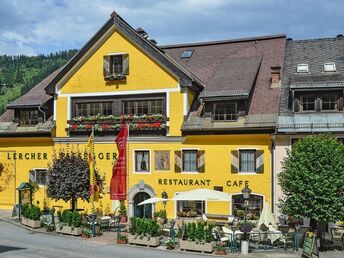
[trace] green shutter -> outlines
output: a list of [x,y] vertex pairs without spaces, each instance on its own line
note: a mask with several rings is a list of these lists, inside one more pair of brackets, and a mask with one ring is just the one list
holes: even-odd
[[181,151],[175,151],[175,173],[181,173],[182,169],[182,164]]
[[104,56],[103,59],[103,73],[104,77],[107,77],[111,75],[110,72],[110,56]]
[[239,171],[239,152],[236,150],[232,150],[231,153],[231,173],[238,173]]
[[205,171],[205,152],[203,149],[202,151],[198,151],[197,154],[197,160],[198,172],[200,173],[204,173]]
[[256,153],[256,173],[264,173],[264,151],[262,150],[257,150]]
[[129,55],[127,54],[123,54],[122,58],[123,62],[122,74],[124,75],[128,75],[129,73]]
[[29,182],[30,184],[35,182],[36,181],[35,178],[35,171],[33,170],[29,170]]

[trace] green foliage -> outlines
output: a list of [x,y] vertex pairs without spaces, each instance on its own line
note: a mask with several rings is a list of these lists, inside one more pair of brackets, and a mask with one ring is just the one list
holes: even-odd
[[27,218],[31,220],[40,220],[41,212],[40,208],[36,206],[27,204],[23,204],[21,208],[21,215],[25,218]]
[[81,214],[76,211],[72,211],[64,210],[62,213],[60,221],[62,223],[65,225],[72,227],[79,227],[81,226],[82,218],[82,214]]
[[[48,169],[47,178],[47,189],[46,189],[48,197],[57,200],[61,199],[65,201],[72,201],[78,198],[88,201],[90,200],[90,196],[89,192],[90,186],[90,171],[87,159],[87,152],[82,153],[78,150],[70,149],[60,149],[56,152],[54,152],[53,159]],[[103,191],[103,185],[105,177],[100,175],[99,171],[95,168],[96,179],[100,195]]]
[[186,227],[186,234],[187,240],[192,241],[211,243],[214,239],[212,233],[213,228],[214,226],[213,225],[209,225],[205,226],[206,225],[202,222],[198,222],[197,224],[195,222],[189,223],[188,223]]
[[319,135],[315,136],[308,136],[294,144],[291,151],[287,151],[287,155],[282,164],[282,171],[279,175],[279,182],[285,197],[281,202],[281,207],[284,214],[290,215],[296,218],[306,217],[315,219],[319,222],[335,221],[344,219],[344,145],[335,139],[327,135]]
[[64,65],[76,54],[77,50],[70,50],[66,51],[62,51],[54,54],[34,56],[26,56],[22,55],[14,56],[8,56],[6,55],[0,56],[0,114],[4,112],[8,102],[13,100],[24,94],[39,82],[56,70]]
[[119,212],[118,210],[118,212],[119,216],[126,216],[126,208],[125,203],[122,199],[120,202]]
[[145,236],[149,238],[151,237],[155,237],[159,236],[159,226],[157,222],[151,219],[143,218],[139,218],[133,217],[131,218],[130,219],[131,225],[129,230],[130,234],[139,236],[143,237]]
[[166,219],[167,217],[167,215],[166,210],[161,210],[154,212],[154,214],[153,216],[156,220],[157,218]]

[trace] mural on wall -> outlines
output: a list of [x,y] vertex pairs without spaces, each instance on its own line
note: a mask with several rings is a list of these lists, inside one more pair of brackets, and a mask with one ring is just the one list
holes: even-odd
[[170,169],[170,151],[156,151],[154,152],[155,156],[155,170],[158,171],[169,171]]

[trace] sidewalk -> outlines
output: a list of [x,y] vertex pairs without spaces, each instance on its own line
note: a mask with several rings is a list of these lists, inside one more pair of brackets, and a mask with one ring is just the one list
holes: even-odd
[[[301,248],[298,252],[285,252],[282,250],[277,251],[259,252],[250,253],[245,257],[252,258],[297,258],[301,257]],[[72,236],[58,234],[55,232],[46,232],[45,228],[36,229],[32,229],[22,225],[16,220],[11,219],[12,210],[0,210],[0,220],[10,223],[30,231],[35,232],[46,234],[66,237],[73,238],[79,238]],[[116,245],[116,241],[117,233],[113,232],[103,232],[102,236],[93,237],[95,238],[84,239],[87,243],[106,246]],[[134,246],[126,244],[122,247],[129,248],[141,248],[159,251],[180,253],[181,255],[186,253],[191,254],[197,255],[199,253],[191,252],[185,252],[181,251],[177,248],[173,250],[166,250],[166,247],[162,245],[156,248],[152,248],[139,246]],[[340,251],[332,251],[330,252],[323,252],[319,255],[323,258],[344,258],[344,252]],[[238,253],[236,254],[228,254],[224,257],[233,257],[231,258],[240,257],[244,257]],[[205,254],[201,254],[208,256],[215,256],[211,254],[207,255]]]

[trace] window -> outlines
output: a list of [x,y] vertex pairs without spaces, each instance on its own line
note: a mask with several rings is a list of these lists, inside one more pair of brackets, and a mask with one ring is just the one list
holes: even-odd
[[34,170],[30,170],[29,175],[29,182],[32,183],[36,183],[40,185],[46,185],[47,181],[47,169],[32,169]]
[[184,50],[181,56],[182,59],[186,59],[191,57],[193,53],[193,50]]
[[120,80],[125,79],[125,75],[129,75],[129,58],[128,54],[124,53],[115,53],[113,54],[109,54],[103,57],[103,71],[105,80]]
[[107,115],[111,115],[113,114],[112,107],[112,102],[92,102],[90,103],[76,103],[75,106],[75,110],[76,116],[87,116],[102,115],[106,116]]
[[335,95],[325,95],[321,97],[322,101],[322,110],[337,110],[337,96]]
[[[257,195],[251,194],[249,201],[248,211],[247,215],[248,215],[247,219],[258,220],[260,216],[261,212],[263,208],[263,197]],[[232,200],[232,214],[240,218],[240,219],[244,219],[244,209],[245,211],[244,203],[244,199],[242,194],[238,194],[240,195],[233,195]]]
[[155,114],[164,114],[164,100],[160,99],[156,99],[158,100],[145,100],[125,101],[123,103],[123,113],[126,114],[146,115]]
[[223,192],[223,187],[221,186],[214,186],[214,190],[217,191]]
[[297,72],[300,73],[307,73],[308,71],[308,64],[298,64],[297,67]]
[[301,102],[302,110],[305,111],[314,111],[315,109],[315,103],[316,97],[312,95],[308,95],[310,96],[302,96],[301,98]]
[[240,150],[239,153],[239,168],[240,172],[256,172],[256,150]]
[[177,216],[180,217],[190,217],[203,216],[201,215],[205,213],[205,201],[177,201]]
[[197,156],[197,150],[183,150],[182,153],[182,157],[183,171],[186,172],[196,172],[198,171]]
[[225,103],[214,103],[213,110],[213,119],[216,121],[236,121],[237,119],[237,103],[229,102]]
[[20,110],[20,125],[23,126],[29,126],[36,125],[38,122],[38,110],[31,109],[33,110]]
[[135,172],[150,172],[150,155],[149,151],[135,151]]
[[325,63],[324,66],[324,71],[327,72],[335,72],[336,70],[336,66],[334,62],[328,62],[330,63]]

